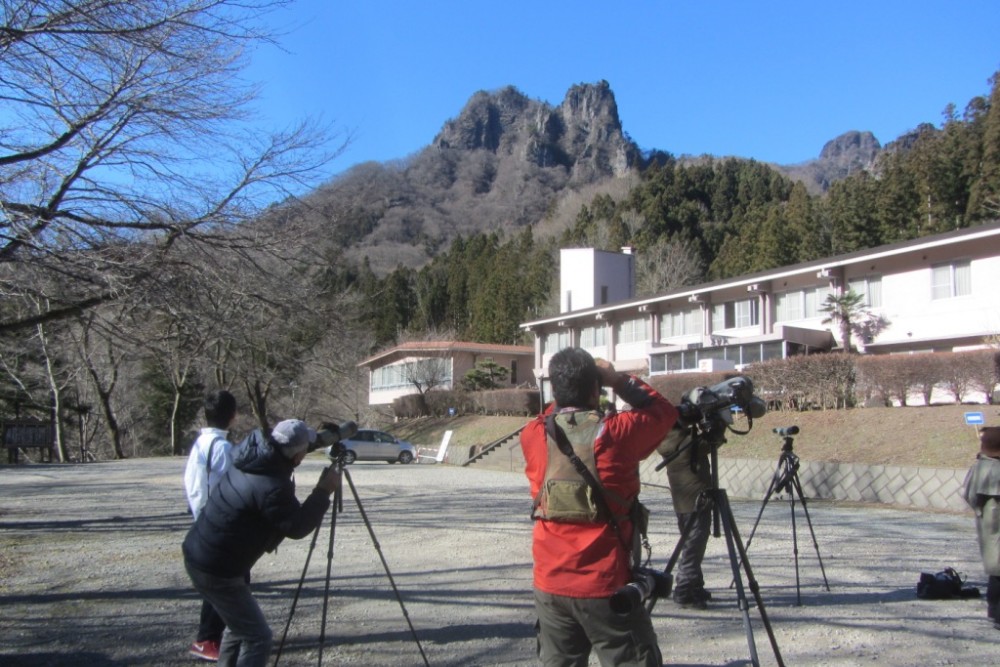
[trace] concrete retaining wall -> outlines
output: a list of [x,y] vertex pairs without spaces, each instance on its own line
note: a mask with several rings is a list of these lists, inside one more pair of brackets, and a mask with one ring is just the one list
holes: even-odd
[[[847,463],[809,462],[799,460],[798,475],[804,497],[810,499],[842,500],[883,504],[920,509],[955,511],[969,510],[962,497],[966,470],[882,465],[873,466]],[[719,485],[727,490],[729,496],[735,498],[764,499],[778,471],[779,461],[719,458]],[[658,461],[650,460],[643,464],[641,471],[643,482],[666,485],[665,471],[653,471]]]
[[[946,469],[883,465],[872,466],[859,464],[800,461],[797,474],[806,500],[817,499],[863,502],[915,508],[962,512],[969,510],[962,497],[966,469]],[[731,498],[761,499],[765,497],[779,466],[779,460],[767,461],[753,459],[719,458],[719,482]],[[485,458],[472,464],[476,467],[521,472],[524,466],[524,459],[518,443],[514,442],[500,447]],[[643,482],[667,486],[666,471],[654,471],[661,458],[655,455],[642,464],[640,472]],[[461,463],[451,458],[450,450],[448,463]],[[466,453],[454,452],[459,459]]]

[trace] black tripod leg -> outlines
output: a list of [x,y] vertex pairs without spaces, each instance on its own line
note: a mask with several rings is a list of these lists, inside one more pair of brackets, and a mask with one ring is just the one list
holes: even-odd
[[[768,489],[763,500],[747,541],[744,547],[744,551],[748,550],[759,524],[765,509],[769,501],[776,490],[779,479],[783,477],[782,468],[785,459],[781,458],[779,461],[778,466],[773,476]],[[731,589],[735,583],[735,578],[730,584]]]
[[829,593],[830,589],[814,530],[808,510],[806,500],[803,494],[799,478],[797,472],[793,479],[793,486],[800,499],[802,508],[805,516],[813,544],[821,570],[824,581],[825,588]]
[[396,597],[408,626],[422,658],[425,666],[429,667],[429,663],[423,649],[402,598],[376,536],[359,497],[349,472],[345,468],[344,473],[356,504],[371,538],[375,549],[378,554],[391,586]]
[[799,560],[799,552],[797,540],[797,525],[795,513],[795,493],[789,493],[789,502],[791,518],[791,523],[793,543],[793,555],[795,572],[795,576],[797,600],[796,605],[801,607],[801,598]]
[[745,547],[748,550],[751,543],[764,511],[771,497],[775,491],[777,482],[781,471],[781,462],[779,462],[779,467],[772,478],[771,482],[763,500],[757,516],[747,540]]
[[[328,606],[335,539],[337,513],[342,510],[342,487],[338,484],[331,507],[333,508],[327,556],[327,562],[320,631],[318,653],[318,660],[317,665],[322,666],[328,611]],[[337,470],[336,474],[341,474],[341,470]]]
[[746,574],[748,587],[753,595],[777,662],[778,667],[785,667],[760,594],[758,583],[754,577],[733,516],[725,490],[720,488],[716,492],[716,503],[722,518],[732,568],[736,585],[740,608],[743,614],[751,656],[754,667],[760,667],[754,642],[748,611],[749,604],[744,591],[742,578],[740,574],[740,563]]
[[[305,580],[312,555],[315,548],[320,530],[322,526],[322,521],[314,531],[303,569],[282,635],[281,639],[278,645],[273,666],[277,667],[297,605]],[[336,507],[334,504],[332,521],[335,522],[336,518]]]

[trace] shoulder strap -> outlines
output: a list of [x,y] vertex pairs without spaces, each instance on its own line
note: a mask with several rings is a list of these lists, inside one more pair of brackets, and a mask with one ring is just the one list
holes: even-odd
[[556,423],[554,414],[549,414],[546,419],[545,426],[546,433],[554,440],[561,452],[567,456],[581,476],[593,490],[595,501],[601,511],[605,513],[619,538],[624,544],[618,523],[613,512],[606,499],[603,488],[583,462],[574,452],[562,428]]
[[211,467],[212,455],[214,448],[216,442],[222,439],[221,436],[216,436],[212,441],[208,450],[206,457],[206,478],[210,477],[211,471]]

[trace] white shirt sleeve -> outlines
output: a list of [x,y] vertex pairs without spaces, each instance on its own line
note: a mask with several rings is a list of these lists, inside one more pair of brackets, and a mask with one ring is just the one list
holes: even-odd
[[[185,487],[190,508],[195,520],[206,503],[211,492],[219,482],[231,464],[231,444],[225,437],[210,432],[203,432],[195,442],[190,453],[184,477]],[[206,458],[209,454],[211,448],[211,465]]]
[[[208,478],[206,487],[209,494],[217,485],[231,464],[231,449],[232,445],[224,438],[218,438],[215,442],[215,446],[212,451],[211,472]],[[202,466],[204,469],[204,457]],[[207,495],[205,499],[207,502]]]
[[191,450],[187,463],[184,475],[184,482],[189,506],[195,520],[207,500],[208,488],[208,480],[206,476],[205,461],[205,455],[200,446],[202,440],[199,436]]

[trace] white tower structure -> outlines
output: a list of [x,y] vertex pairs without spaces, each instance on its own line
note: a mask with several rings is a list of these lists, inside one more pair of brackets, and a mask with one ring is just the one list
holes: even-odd
[[620,253],[598,250],[591,248],[562,249],[560,253],[560,312],[564,313],[632,299],[635,295],[635,258],[632,247],[624,247]]

